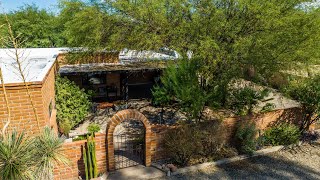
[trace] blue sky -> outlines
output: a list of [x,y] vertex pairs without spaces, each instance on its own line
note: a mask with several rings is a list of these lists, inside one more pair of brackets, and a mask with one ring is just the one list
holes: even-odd
[[11,11],[16,10],[20,7],[25,5],[26,4],[32,4],[32,3],[36,5],[37,6],[42,9],[43,8],[54,11],[58,10],[57,9],[58,1],[60,0],[0,0],[0,1],[2,5],[1,10],[2,8],[6,11],[4,12],[8,12]]

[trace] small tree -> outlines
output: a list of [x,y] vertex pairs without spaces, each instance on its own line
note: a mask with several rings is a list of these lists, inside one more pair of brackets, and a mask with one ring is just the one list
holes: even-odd
[[228,106],[232,109],[239,115],[244,115],[251,114],[253,113],[253,109],[258,105],[259,101],[263,100],[269,93],[270,92],[266,89],[265,89],[261,91],[257,91],[252,88],[248,86],[241,88],[234,88],[230,90],[228,101]]
[[188,115],[189,120],[196,119],[200,119],[202,112],[204,106],[207,98],[206,93],[202,87],[200,81],[200,71],[199,67],[197,60],[182,60],[177,64],[173,64],[168,67],[161,78],[161,86],[156,86],[153,91],[154,100],[156,104],[164,106],[169,104],[171,102],[177,102],[178,106]]
[[57,119],[59,124],[59,128],[62,133],[68,134],[71,128],[72,128],[81,122],[88,115],[90,107],[91,107],[91,103],[89,99],[89,95],[84,92],[84,90],[80,89],[77,85],[66,78],[62,78],[58,76],[56,79],[56,97],[57,115]]
[[291,84],[291,85],[287,90],[290,96],[301,103],[303,112],[303,117],[300,126],[300,130],[309,130],[310,125],[320,120],[320,76],[318,75],[316,76],[311,78],[295,84]]

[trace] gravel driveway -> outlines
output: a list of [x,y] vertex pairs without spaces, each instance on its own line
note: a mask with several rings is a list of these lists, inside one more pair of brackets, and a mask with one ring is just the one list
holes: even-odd
[[280,179],[288,180],[295,179],[320,179],[320,144],[319,142],[312,145],[304,145],[290,149],[282,150],[268,155],[257,157],[251,158],[246,160],[240,161],[230,164],[220,166],[216,167],[212,167],[199,171],[186,174],[182,174],[168,178],[163,178],[158,180],[170,179],[174,180],[183,179],[226,179]]

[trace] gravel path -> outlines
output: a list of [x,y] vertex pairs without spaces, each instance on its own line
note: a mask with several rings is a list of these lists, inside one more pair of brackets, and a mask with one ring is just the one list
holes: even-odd
[[286,180],[297,179],[320,179],[320,144],[319,142],[312,145],[304,145],[291,149],[281,150],[281,151],[264,156],[256,157],[241,161],[236,162],[231,164],[224,165],[217,167],[212,167],[199,171],[186,174],[182,174],[168,178],[162,178],[157,180],[170,179],[175,180],[208,179],[275,179],[282,179]]

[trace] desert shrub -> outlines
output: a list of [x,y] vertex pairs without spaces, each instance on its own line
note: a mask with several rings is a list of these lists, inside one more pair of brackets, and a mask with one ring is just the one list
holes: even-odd
[[244,87],[240,88],[234,88],[230,90],[228,100],[228,106],[233,110],[239,115],[245,115],[250,114],[253,112],[253,108],[257,105],[260,100],[262,100],[268,95],[269,91],[266,89],[261,91],[257,91],[249,87]]
[[68,134],[70,129],[79,124],[88,114],[91,104],[89,95],[87,94],[74,83],[66,78],[64,78],[57,76],[55,85],[56,89],[56,98],[57,116],[57,120],[59,125],[59,129],[63,134]]
[[38,163],[34,157],[37,153],[34,147],[34,141],[24,135],[24,133],[19,134],[19,133],[15,131],[2,137],[1,136],[0,145],[0,179],[6,179],[10,180],[21,179],[34,179],[34,172],[32,168]]
[[254,123],[243,123],[238,126],[235,134],[236,146],[237,149],[240,153],[251,154],[256,150],[256,136],[257,132],[256,127]]
[[100,130],[100,125],[95,123],[90,124],[87,128],[88,132],[88,133],[92,134],[93,133],[99,132]]
[[288,145],[292,144],[297,143],[301,135],[301,133],[298,127],[294,125],[286,123],[282,123],[282,124],[277,125],[268,129],[264,132],[264,136],[265,144],[274,145]]
[[12,180],[21,179],[53,179],[53,169],[55,164],[60,163],[68,164],[68,160],[63,156],[62,151],[62,147],[64,140],[58,137],[55,132],[50,129],[51,128],[46,127],[38,136],[30,138],[21,133],[14,131],[1,136],[0,141],[0,179]]
[[169,157],[171,157],[176,164],[183,166],[187,165],[190,160],[194,155],[198,154],[199,151],[201,151],[200,134],[195,126],[187,125],[182,125],[184,126],[176,127],[178,128],[168,130],[164,137],[164,148]]
[[271,86],[272,87],[276,89],[280,89],[288,85],[289,81],[288,83],[288,79],[287,77],[288,75],[281,73],[278,72],[274,74],[268,79],[268,82]]
[[220,122],[201,122],[203,123],[183,125],[174,129],[169,130],[164,137],[164,147],[169,156],[173,159],[173,161],[179,165],[184,166],[188,164],[190,160],[203,159],[213,159],[222,158],[228,156],[230,148],[228,147],[226,142],[227,132]]
[[201,134],[201,146],[202,146],[201,150],[202,150],[201,154],[206,157],[210,157],[219,156],[219,154],[221,150],[226,144],[226,138],[227,134],[226,130],[222,125],[220,122],[205,122],[198,126],[198,130]]

